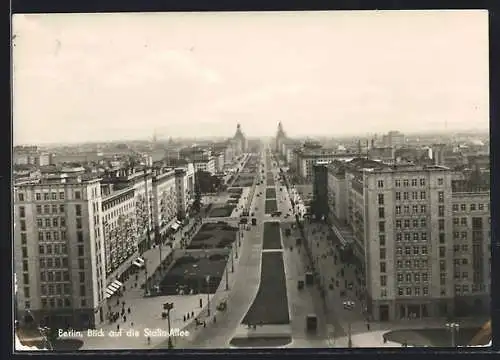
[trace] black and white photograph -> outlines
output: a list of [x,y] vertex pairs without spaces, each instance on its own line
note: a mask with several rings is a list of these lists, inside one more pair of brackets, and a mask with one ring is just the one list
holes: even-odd
[[489,60],[488,11],[430,11],[181,12],[157,13],[20,14],[12,16],[13,212],[13,318],[15,351],[59,351],[215,349],[324,349],[425,347],[444,348],[491,346],[491,270]]

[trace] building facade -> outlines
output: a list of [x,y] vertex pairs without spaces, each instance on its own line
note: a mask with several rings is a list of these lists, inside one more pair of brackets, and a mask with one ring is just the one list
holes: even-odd
[[487,311],[489,304],[490,257],[489,188],[485,187],[473,191],[466,187],[451,186],[465,175],[440,166],[389,166],[376,162],[359,159],[346,164],[335,163],[329,167],[328,182],[328,197],[330,214],[351,228],[350,251],[359,262],[366,296],[366,306],[374,319],[382,321],[416,317],[420,318],[470,314]]
[[154,172],[141,170],[123,169],[105,174],[101,177],[89,177],[77,172],[55,172],[46,174],[39,179],[16,184],[14,198],[14,268],[19,282],[18,311],[21,322],[35,322],[57,327],[92,328],[105,321],[107,316],[107,300],[127,278],[137,270],[135,265],[144,251],[152,247],[159,227],[164,229],[170,223],[186,216],[192,203],[194,183],[194,167],[190,164],[184,168]]

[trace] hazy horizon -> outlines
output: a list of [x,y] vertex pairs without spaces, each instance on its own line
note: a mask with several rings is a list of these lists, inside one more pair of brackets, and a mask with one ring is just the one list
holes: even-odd
[[180,138],[231,137],[239,122],[248,137],[273,136],[280,120],[290,137],[323,136],[341,137],[398,130],[404,132],[489,130],[488,16],[486,11],[421,11],[264,13],[190,13],[13,15],[13,61],[14,75],[13,98],[14,144],[40,144],[148,140],[156,129],[158,139]]

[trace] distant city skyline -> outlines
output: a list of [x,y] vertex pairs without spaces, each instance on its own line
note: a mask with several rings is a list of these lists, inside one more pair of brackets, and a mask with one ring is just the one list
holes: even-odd
[[274,136],[279,120],[290,137],[359,135],[397,130],[402,132],[455,131],[489,128],[488,21],[487,11],[382,12],[310,12],[292,13],[220,13],[15,15],[13,19],[14,49],[13,122],[14,144],[72,143],[151,139],[155,128],[159,139],[179,138],[232,137],[239,122],[247,137]]

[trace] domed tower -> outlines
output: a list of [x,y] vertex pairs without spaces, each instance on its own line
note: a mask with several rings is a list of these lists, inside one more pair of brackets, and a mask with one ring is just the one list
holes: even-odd
[[286,139],[286,135],[283,129],[282,123],[280,121],[278,124],[278,128],[276,138],[276,142],[275,151],[277,152],[281,152],[281,145],[282,141]]
[[236,132],[233,138],[235,141],[237,145],[237,152],[242,153],[246,152],[247,150],[247,141],[241,129],[241,126],[238,122]]

